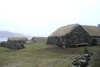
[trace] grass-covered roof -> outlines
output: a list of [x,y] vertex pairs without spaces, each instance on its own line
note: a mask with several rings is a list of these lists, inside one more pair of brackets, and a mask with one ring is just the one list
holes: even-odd
[[29,40],[25,37],[10,37],[9,36],[8,41],[26,41]]
[[49,36],[51,37],[55,36],[56,37],[63,36],[68,34],[75,28],[79,26],[79,24],[73,24],[65,26],[64,26],[60,28],[59,28]]
[[100,27],[94,26],[89,26],[83,25],[82,27],[84,28],[86,32],[88,32],[90,36],[100,36]]
[[65,26],[59,28],[50,35],[49,37],[57,37],[64,36],[68,34],[74,29],[79,26],[82,26],[85,31],[91,36],[100,36],[100,27],[94,26],[89,26],[76,24],[73,24]]

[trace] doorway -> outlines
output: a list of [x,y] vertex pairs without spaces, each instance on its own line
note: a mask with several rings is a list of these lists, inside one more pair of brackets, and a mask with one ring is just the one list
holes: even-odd
[[96,46],[97,44],[97,39],[92,39],[92,46]]

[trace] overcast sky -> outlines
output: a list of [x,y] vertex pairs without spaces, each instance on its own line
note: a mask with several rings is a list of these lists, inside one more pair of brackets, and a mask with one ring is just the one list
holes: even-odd
[[78,23],[84,25],[92,25],[97,26],[100,22],[100,0],[0,0],[0,30],[6,30],[8,31],[21,33],[36,36],[48,36],[58,28],[65,25]]

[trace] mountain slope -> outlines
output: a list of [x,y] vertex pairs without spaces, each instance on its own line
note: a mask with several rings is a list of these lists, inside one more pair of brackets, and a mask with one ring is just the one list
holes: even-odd
[[24,34],[16,33],[5,31],[0,31],[0,38],[4,38],[13,37],[25,37],[25,35]]

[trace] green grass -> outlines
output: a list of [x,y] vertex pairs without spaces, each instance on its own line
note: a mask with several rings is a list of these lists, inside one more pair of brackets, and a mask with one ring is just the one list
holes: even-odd
[[93,48],[95,49],[93,58],[92,59],[90,63],[91,63],[91,67],[100,67],[100,45],[99,48]]
[[25,46],[26,48],[18,50],[16,50],[5,48],[0,47],[0,67],[71,67],[72,65],[73,60],[75,60],[75,57],[79,56],[82,52],[84,49],[85,48],[86,48],[91,51],[96,51],[100,48],[96,46],[94,47],[85,47],[73,48],[63,49],[55,45],[46,45],[46,40],[42,39],[42,40],[38,38],[37,41],[37,42],[30,44],[25,44]]

